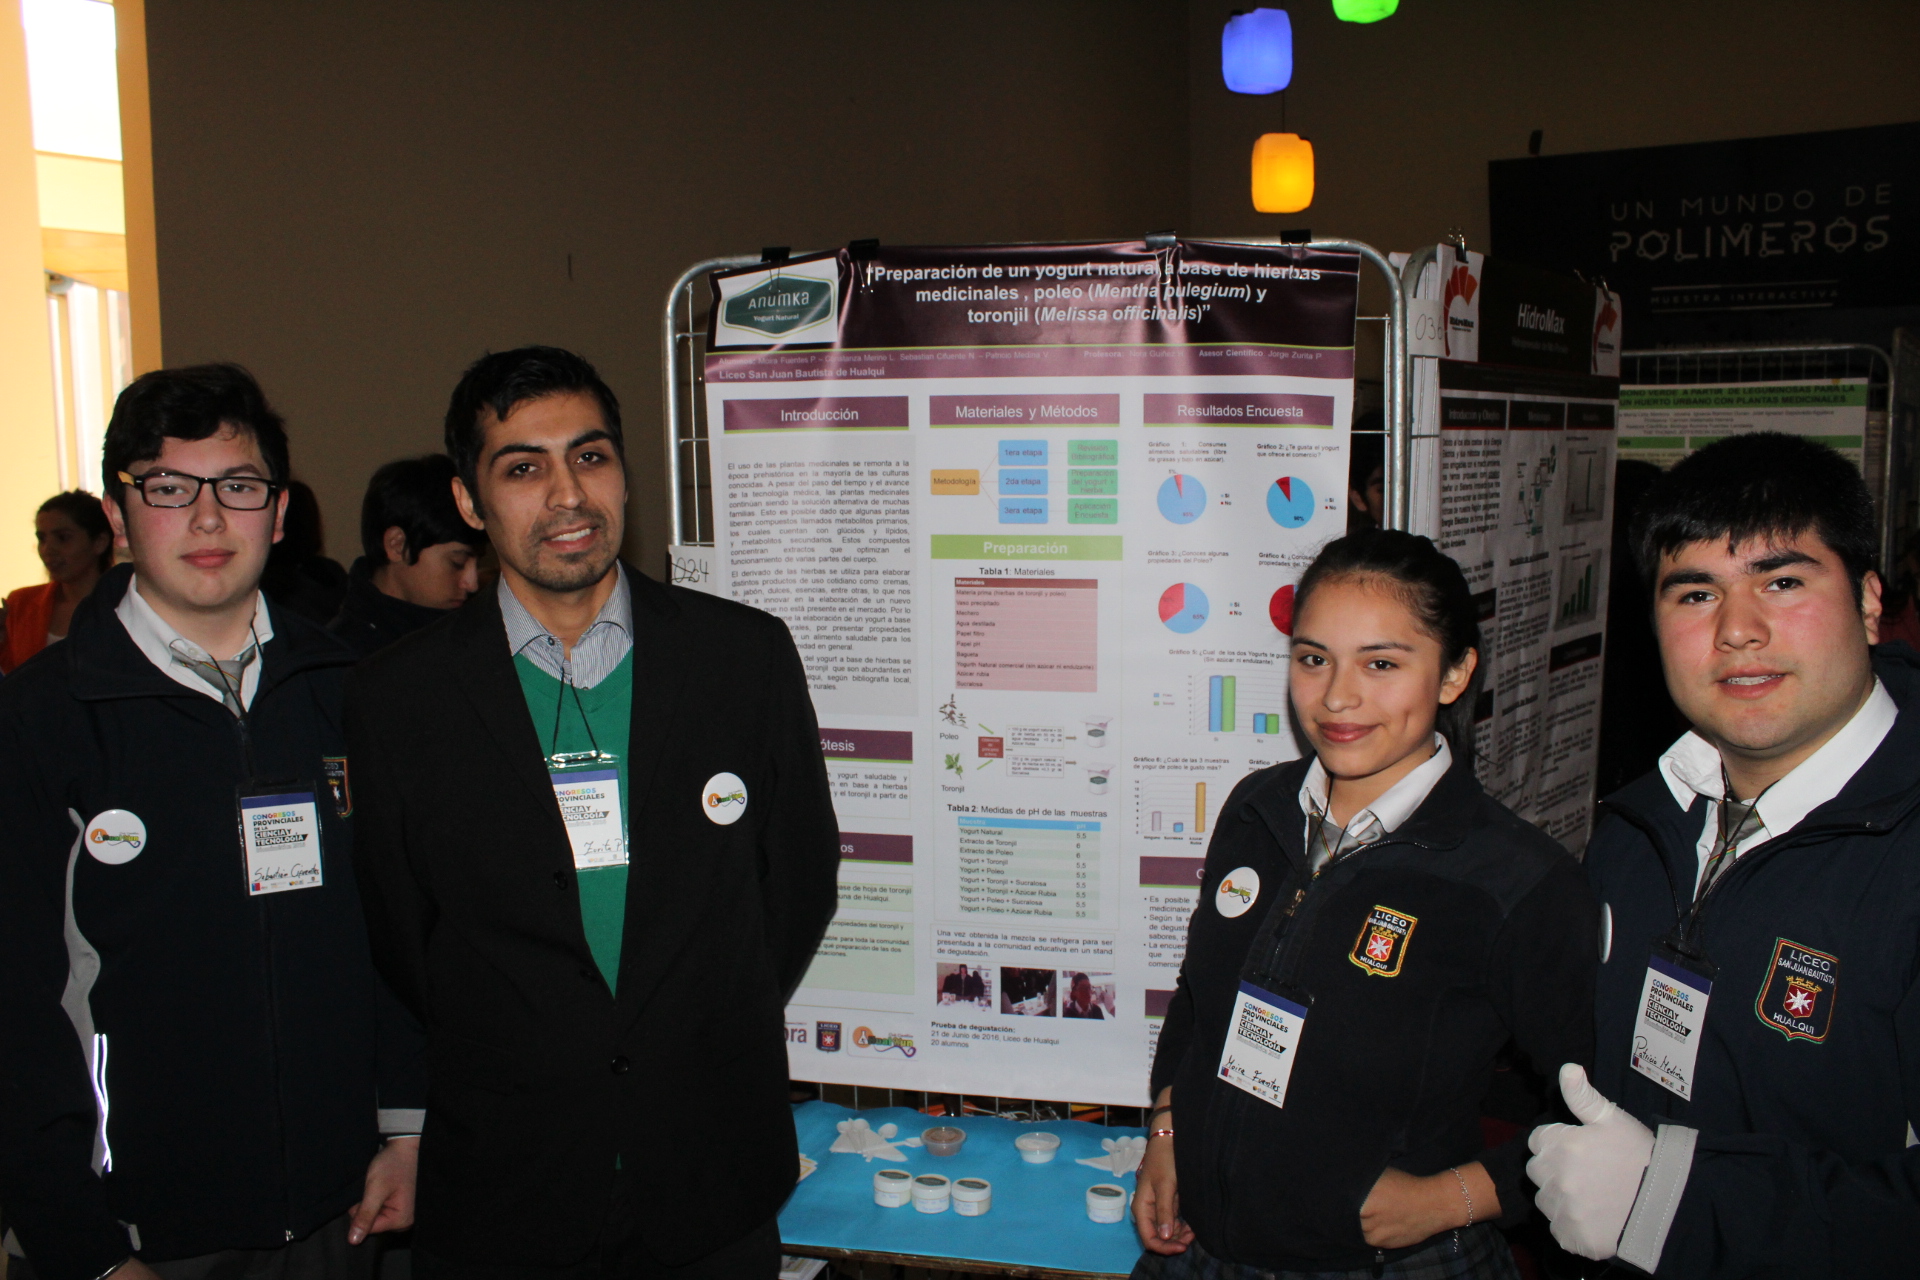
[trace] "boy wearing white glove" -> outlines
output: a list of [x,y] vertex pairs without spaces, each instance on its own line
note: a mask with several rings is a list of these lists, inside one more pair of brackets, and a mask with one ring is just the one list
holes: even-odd
[[1920,1257],[1920,1153],[1910,1149],[1912,1107],[1920,1107],[1920,659],[1903,645],[1876,649],[1881,608],[1873,504],[1854,465],[1807,438],[1761,433],[1726,438],[1681,462],[1647,493],[1631,531],[1636,560],[1648,587],[1669,691],[1693,726],[1646,776],[1606,800],[1584,863],[1602,908],[1593,1080],[1572,1063],[1561,1069],[1561,1089],[1579,1124],[1536,1128],[1528,1171],[1556,1237],[1569,1251],[1669,1277],[1849,1277],[1912,1274]]

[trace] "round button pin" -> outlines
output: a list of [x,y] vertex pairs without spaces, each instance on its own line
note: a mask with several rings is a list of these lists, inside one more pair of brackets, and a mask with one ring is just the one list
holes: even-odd
[[744,814],[748,801],[746,785],[740,777],[730,772],[722,772],[711,777],[701,789],[701,810],[709,820],[719,825],[731,825]]
[[86,824],[82,839],[89,854],[99,862],[110,865],[120,865],[131,861],[145,849],[148,837],[144,823],[137,815],[122,809],[110,809],[101,812]]
[[1260,878],[1257,872],[1249,867],[1244,866],[1233,869],[1223,880],[1216,891],[1214,902],[1219,914],[1227,918],[1235,918],[1248,911],[1260,893]]

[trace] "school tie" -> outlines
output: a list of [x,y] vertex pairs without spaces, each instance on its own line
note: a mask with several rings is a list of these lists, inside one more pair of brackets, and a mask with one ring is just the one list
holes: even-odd
[[1341,829],[1335,839],[1329,832],[1330,821],[1323,811],[1315,810],[1315,833],[1309,851],[1311,873],[1317,875],[1354,850],[1381,839],[1385,833],[1378,820],[1369,812],[1367,823],[1357,832]]
[[173,654],[173,661],[199,677],[219,694],[223,703],[234,716],[239,717],[245,712],[239,697],[246,668],[257,656],[257,648],[251,648],[233,660],[211,660],[189,657],[176,650]]
[[1719,803],[1718,820],[1718,833],[1712,846],[1696,897],[1703,898],[1719,877],[1734,862],[1741,847],[1765,825],[1757,809],[1761,795],[1745,803],[1732,799],[1730,793]]

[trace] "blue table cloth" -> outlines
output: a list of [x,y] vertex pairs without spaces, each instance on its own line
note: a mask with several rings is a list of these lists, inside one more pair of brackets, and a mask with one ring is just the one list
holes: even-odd
[[[1085,1210],[1085,1189],[1099,1183],[1116,1184],[1132,1193],[1137,1178],[1075,1163],[1079,1158],[1104,1156],[1101,1139],[1143,1135],[1144,1130],[1065,1121],[1024,1124],[993,1118],[936,1119],[907,1108],[854,1110],[814,1100],[793,1108],[800,1151],[820,1163],[818,1170],[799,1184],[778,1219],[785,1244],[993,1262],[1057,1270],[1115,1274],[1129,1273],[1141,1251],[1129,1216],[1119,1224],[1093,1224]],[[910,1205],[890,1210],[873,1203],[872,1178],[880,1168],[902,1168],[911,1174],[937,1173],[952,1179],[976,1176],[992,1183],[992,1208],[982,1217],[920,1213]],[[925,1128],[951,1124],[969,1135],[959,1155],[937,1158],[922,1148],[904,1148],[904,1163],[830,1151],[840,1121],[858,1116],[876,1130],[892,1122],[900,1138],[917,1137]],[[1013,1141],[1019,1134],[1038,1130],[1056,1133],[1062,1142],[1053,1162],[1033,1165],[1022,1161]]]

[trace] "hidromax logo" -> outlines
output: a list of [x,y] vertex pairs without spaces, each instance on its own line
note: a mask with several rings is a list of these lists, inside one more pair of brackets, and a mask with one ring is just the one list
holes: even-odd
[[835,286],[828,281],[794,276],[775,276],[727,300],[723,314],[726,325],[752,330],[773,337],[781,337],[829,319],[833,315]]
[[1519,328],[1554,334],[1564,334],[1566,330],[1566,319],[1550,308],[1543,310],[1527,302],[1519,305],[1516,323]]

